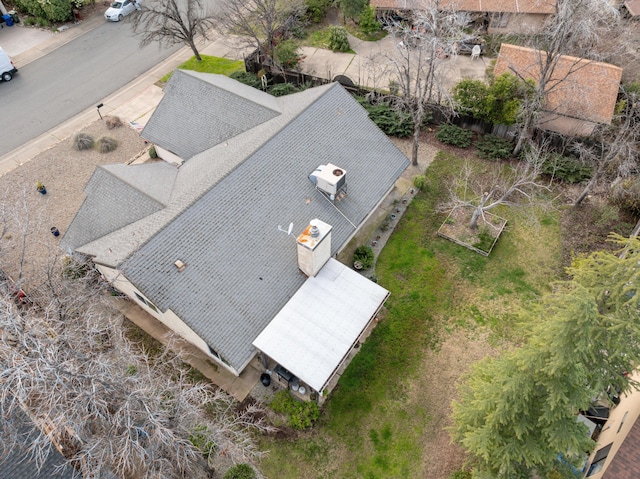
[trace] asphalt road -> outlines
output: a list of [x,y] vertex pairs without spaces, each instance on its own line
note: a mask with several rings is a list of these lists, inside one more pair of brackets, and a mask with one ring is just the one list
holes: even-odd
[[171,48],[161,48],[156,44],[140,49],[138,39],[132,35],[130,25],[125,22],[106,23],[37,60],[22,67],[11,82],[0,82],[0,157],[33,139],[84,110],[99,103],[106,97],[151,68],[181,47],[177,45]]

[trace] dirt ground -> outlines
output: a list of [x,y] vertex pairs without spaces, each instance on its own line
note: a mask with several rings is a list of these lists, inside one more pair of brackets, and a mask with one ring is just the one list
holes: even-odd
[[[59,260],[63,253],[58,246],[60,241],[83,201],[85,196],[84,189],[96,166],[111,163],[124,163],[132,160],[144,152],[147,146],[134,129],[126,125],[108,131],[105,121],[98,120],[81,131],[96,139],[105,136],[115,139],[118,143],[116,150],[109,153],[100,153],[96,150],[76,151],[72,145],[73,138],[69,138],[41,153],[30,161],[0,177],[1,205],[3,212],[2,237],[0,245],[0,267],[27,291],[40,284],[45,271]],[[43,195],[36,190],[36,182],[44,183],[47,193]],[[55,237],[50,230],[55,226],[61,233]]]

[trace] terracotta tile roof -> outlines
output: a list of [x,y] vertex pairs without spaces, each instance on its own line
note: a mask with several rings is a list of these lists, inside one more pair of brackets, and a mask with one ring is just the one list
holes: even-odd
[[[549,14],[555,13],[556,0],[441,0],[440,4],[443,9],[447,9],[472,12],[499,12],[522,13]],[[428,4],[428,0],[370,0],[370,4],[379,9],[392,9],[405,10],[424,9]]]
[[[548,83],[549,87],[546,101],[545,110],[560,115],[598,123],[610,124],[614,111],[622,73],[622,69],[614,65],[568,56],[562,56],[558,62],[552,79]],[[526,78],[531,78],[537,81],[540,77],[540,55],[546,55],[545,52],[528,48],[503,43],[495,67],[496,76],[508,71],[515,72]]]
[[634,479],[640,477],[640,462],[638,462],[638,450],[640,450],[640,421],[636,420],[634,424],[604,473],[601,479]]

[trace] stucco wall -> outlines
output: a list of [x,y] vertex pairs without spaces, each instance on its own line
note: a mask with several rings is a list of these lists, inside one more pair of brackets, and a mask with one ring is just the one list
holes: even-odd
[[155,310],[147,304],[143,303],[136,295],[136,293],[153,305],[153,303],[147,298],[128,281],[121,271],[102,265],[97,264],[96,267],[112,286],[126,295],[153,317],[175,332],[202,351],[217,364],[223,367],[236,376],[240,375],[235,369],[224,363],[215,356],[210,353],[207,343],[201,338],[171,310],[168,310],[163,312],[156,308]]
[[[588,466],[585,472],[587,472],[597,451],[611,443],[613,444],[604,462],[603,469],[596,473],[589,476],[589,479],[601,479],[604,475],[610,463],[624,441],[632,427],[640,415],[640,391],[632,390],[626,395],[621,397],[620,403],[610,411],[610,415],[598,439],[598,443],[593,453],[589,459]],[[640,372],[636,371],[632,376],[636,381],[640,381]]]
[[178,165],[182,165],[184,160],[177,155],[161,147],[154,145],[158,157],[162,159],[167,162]]

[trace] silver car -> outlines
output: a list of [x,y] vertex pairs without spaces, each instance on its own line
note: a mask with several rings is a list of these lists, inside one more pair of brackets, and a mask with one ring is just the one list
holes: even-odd
[[140,0],[115,0],[107,10],[104,15],[106,20],[113,21],[121,21],[123,17],[127,15],[133,11],[140,8]]

